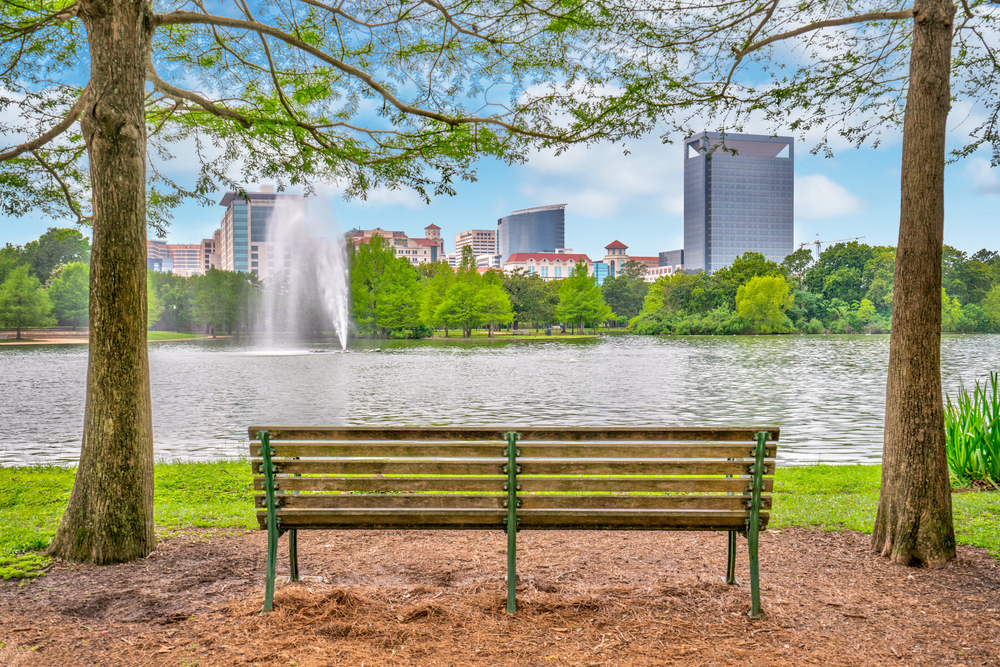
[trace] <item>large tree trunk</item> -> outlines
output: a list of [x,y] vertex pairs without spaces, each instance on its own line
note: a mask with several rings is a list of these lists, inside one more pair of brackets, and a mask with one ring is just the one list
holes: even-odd
[[145,246],[146,239],[144,65],[151,44],[150,7],[144,0],[83,0],[81,15],[88,34],[91,59],[90,96],[80,121],[89,156],[94,212],[89,314],[91,323],[85,418],[80,463],[69,503],[49,552],[71,561],[106,563],[126,561],[147,556],[156,547],[153,520],[153,449],[146,330],[146,293]]
[[944,208],[944,174],[946,122],[950,106],[950,68],[954,7],[949,0],[917,0],[903,138],[901,219],[896,259],[894,300],[888,373],[881,495],[872,540],[872,549],[902,564],[942,567],[956,555],[948,468],[946,462],[940,370],[941,278]]

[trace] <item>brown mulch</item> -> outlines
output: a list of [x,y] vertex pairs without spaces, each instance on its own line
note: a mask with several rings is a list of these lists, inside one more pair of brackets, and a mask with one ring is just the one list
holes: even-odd
[[[0,584],[0,665],[72,667],[78,665],[300,665],[683,665],[838,666],[899,665],[1000,665],[1000,566],[983,550],[959,546],[959,557],[942,571],[902,568],[870,553],[865,535],[797,529],[763,534],[761,555],[764,619],[748,620],[749,596],[746,586],[724,585],[725,534],[633,532],[524,532],[519,535],[519,612],[512,618],[504,614],[505,537],[499,532],[301,532],[300,564],[309,581],[278,587],[275,613],[261,617],[266,537],[263,532],[188,531],[165,538],[151,557],[128,564],[100,567],[57,562],[46,575],[29,584]],[[740,538],[739,579],[747,580],[745,541]]]

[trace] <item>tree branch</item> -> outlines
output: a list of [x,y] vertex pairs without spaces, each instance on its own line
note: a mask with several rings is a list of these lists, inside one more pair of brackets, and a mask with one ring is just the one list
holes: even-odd
[[790,31],[771,36],[759,42],[749,45],[735,54],[740,58],[752,52],[760,49],[774,42],[791,38],[805,33],[830,27],[882,20],[898,20],[912,18],[914,14],[914,9],[908,9],[892,12],[877,12],[816,22]]
[[32,149],[31,153],[39,163],[52,177],[59,185],[63,193],[70,208],[77,218],[77,224],[87,224],[92,218],[86,218],[81,215],[79,208],[71,193],[69,188],[63,180],[58,174],[41,156],[36,150]]
[[77,119],[82,112],[88,96],[89,84],[67,113],[63,120],[42,135],[0,154],[0,163],[17,157],[26,152],[33,151],[45,145],[66,131]]
[[178,88],[162,80],[158,75],[153,67],[151,62],[147,62],[146,73],[146,80],[152,83],[155,89],[160,91],[177,101],[181,99],[193,102],[214,115],[234,120],[246,129],[250,129],[252,123],[244,116],[231,110],[216,105],[210,101],[192,92]]
[[[400,100],[368,73],[333,57],[322,50],[270,25],[228,17],[184,11],[175,11],[171,13],[155,15],[154,22],[156,26],[186,25],[197,24],[234,28],[271,36],[310,55],[363,82],[382,97],[387,102],[404,113],[437,121],[450,125],[471,124],[488,124],[501,127],[513,133],[545,140],[562,141],[571,141],[566,137],[517,127],[513,124],[498,119],[485,117],[453,117],[409,105]],[[583,140],[589,137],[579,136],[574,140]]]

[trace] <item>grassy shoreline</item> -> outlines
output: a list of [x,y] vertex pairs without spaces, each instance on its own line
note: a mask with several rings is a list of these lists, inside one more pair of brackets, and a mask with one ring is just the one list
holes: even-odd
[[[880,465],[860,465],[844,466],[820,465],[777,469],[770,530],[795,526],[871,533],[876,511],[881,471]],[[155,522],[159,533],[186,528],[256,528],[250,467],[245,459],[207,463],[187,462],[156,463],[155,471]],[[0,468],[0,566],[0,579],[20,578],[45,567],[48,561],[40,552],[51,541],[69,496],[76,470],[55,466],[30,466]],[[983,493],[958,493],[952,496],[957,543],[986,549],[1000,560],[1000,492]]]

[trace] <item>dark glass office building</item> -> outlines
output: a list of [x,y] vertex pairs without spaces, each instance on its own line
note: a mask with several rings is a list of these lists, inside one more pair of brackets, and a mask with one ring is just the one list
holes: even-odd
[[686,140],[684,148],[684,269],[712,272],[731,264],[737,256],[749,251],[762,253],[767,259],[780,262],[793,251],[794,161],[794,139],[789,137],[703,133]]
[[510,215],[498,220],[497,235],[497,251],[501,256],[501,266],[513,253],[524,252],[553,252],[557,249],[565,248],[565,208],[568,204],[558,204],[513,211]]

